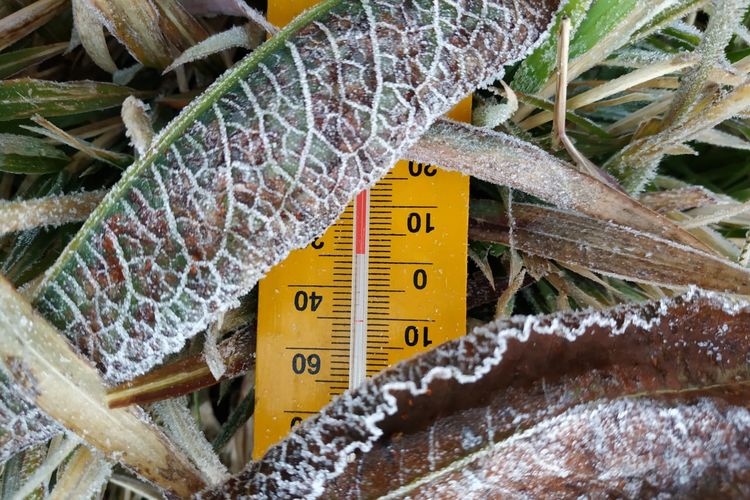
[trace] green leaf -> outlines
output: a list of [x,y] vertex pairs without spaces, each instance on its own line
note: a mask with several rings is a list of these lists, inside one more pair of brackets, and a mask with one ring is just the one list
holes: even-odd
[[555,35],[559,30],[560,20],[564,15],[571,19],[571,33],[574,34],[590,7],[592,0],[570,0],[563,8],[558,15],[555,23],[551,29],[551,35],[522,62],[513,77],[512,87],[515,91],[527,94],[533,94],[542,88],[554,71],[556,66],[557,39]]
[[143,94],[126,87],[108,83],[88,81],[79,81],[62,83],[30,79],[0,81],[0,121],[12,120],[32,117],[35,113],[46,117],[70,115],[115,107],[120,105],[124,99],[130,95],[138,95]]
[[57,172],[66,165],[69,159],[63,152],[43,140],[34,137],[12,134],[0,133],[0,171],[25,174],[37,174]]
[[0,54],[0,78],[6,78],[24,69],[39,63],[63,52],[69,45],[65,42],[60,43],[35,47]]

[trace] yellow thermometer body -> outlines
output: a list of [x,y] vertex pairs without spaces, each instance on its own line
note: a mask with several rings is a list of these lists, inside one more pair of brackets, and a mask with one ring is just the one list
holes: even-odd
[[[316,413],[335,396],[389,366],[462,334],[465,330],[466,269],[469,177],[432,166],[401,160],[379,183],[358,195],[335,224],[306,248],[295,251],[260,282],[257,346],[254,458],[259,458],[301,420]],[[282,27],[316,0],[269,0],[268,21]],[[449,114],[455,120],[470,121],[471,103],[467,98]]]

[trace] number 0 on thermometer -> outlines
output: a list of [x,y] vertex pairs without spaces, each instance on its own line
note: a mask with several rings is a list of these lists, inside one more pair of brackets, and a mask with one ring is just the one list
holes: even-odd
[[[336,223],[306,248],[294,252],[260,282],[257,348],[254,458],[260,458],[270,446],[282,439],[294,425],[319,411],[329,400],[387,367],[462,334],[465,330],[465,314],[468,202],[468,177],[431,166],[402,160],[373,188],[359,194]],[[315,0],[269,0],[268,19],[279,27],[313,4]],[[455,108],[449,116],[464,121],[470,120],[471,102],[467,99]]]

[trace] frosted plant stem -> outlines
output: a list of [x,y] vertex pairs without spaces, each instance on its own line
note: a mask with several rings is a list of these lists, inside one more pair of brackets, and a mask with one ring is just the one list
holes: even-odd
[[164,425],[168,434],[172,439],[190,458],[211,484],[217,484],[224,480],[228,477],[228,470],[221,462],[202,432],[198,427],[192,415],[185,404],[185,398],[177,398],[154,403],[152,407]]
[[750,211],[750,200],[749,202],[724,205],[719,205],[712,207],[711,213],[683,221],[681,224],[685,229],[692,229],[720,222],[724,220],[744,213]]
[[226,371],[226,366],[219,351],[218,346],[222,330],[224,316],[222,313],[217,322],[207,329],[204,346],[204,353],[206,362],[212,375],[218,382]]
[[745,241],[742,248],[739,258],[739,264],[744,267],[750,267],[750,230],[747,230],[745,237]]
[[62,462],[75,448],[81,442],[77,436],[67,435],[64,440],[44,461],[15,493],[11,500],[21,500],[32,493],[40,484],[48,482],[51,475],[58,467]]
[[613,184],[601,173],[599,168],[579,152],[566,133],[566,113],[568,104],[567,97],[569,49],[571,24],[569,17],[565,17],[561,19],[558,43],[557,64],[558,68],[557,77],[556,97],[554,106],[553,119],[552,140],[553,148],[557,149],[562,144],[581,171],[608,184]]
[[68,223],[84,221],[105,196],[106,191],[98,191],[83,192],[18,201],[0,201],[0,235],[16,231],[21,231],[43,226],[56,226]]
[[84,446],[79,446],[67,464],[61,476],[58,471],[57,481],[47,500],[63,500],[75,498],[95,498],[102,490],[111,475],[112,469],[109,463],[99,454]]
[[742,21],[744,12],[747,6],[745,0],[715,0],[713,4],[713,8],[705,34],[697,50],[700,60],[687,75],[677,91],[672,102],[672,106],[663,123],[664,129],[681,124],[688,116],[701,94],[708,80],[711,69],[725,60],[724,50]]
[[150,145],[153,139],[154,134],[150,119],[148,115],[149,106],[139,99],[133,96],[129,96],[124,100],[121,110],[121,117],[125,125],[126,135],[130,140],[136,151],[142,156]]
[[640,193],[645,186],[656,174],[656,168],[662,158],[672,146],[680,145],[694,137],[701,132],[712,128],[725,120],[729,119],[750,107],[750,78],[700,113],[691,115],[678,127],[670,127],[657,134],[634,141],[605,163],[606,170],[617,175],[626,191],[632,193]]

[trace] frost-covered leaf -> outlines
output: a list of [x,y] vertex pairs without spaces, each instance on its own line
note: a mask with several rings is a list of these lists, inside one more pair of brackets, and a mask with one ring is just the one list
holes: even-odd
[[0,171],[15,173],[36,174],[58,172],[66,165],[69,159],[61,150],[37,138],[23,135],[0,133]]
[[97,17],[88,0],[72,0],[72,9],[75,28],[77,30],[81,43],[89,56],[99,67],[110,73],[115,73],[118,69],[116,65],[112,59],[108,49],[101,19]]
[[577,171],[573,167],[532,145],[501,133],[439,119],[406,154],[412,159],[424,163],[438,164],[446,168],[455,169],[483,180],[510,187],[538,197],[561,208],[571,209],[598,219],[607,220],[692,246],[703,247],[694,237],[667,219],[647,209],[628,196],[589,176]]
[[750,427],[750,411],[743,407],[733,407],[720,400],[702,399],[695,402],[672,404],[650,399],[622,400],[581,405],[531,428],[510,440],[477,453],[458,469],[435,475],[429,475],[394,493],[391,498],[621,498],[745,498],[750,496],[750,449],[747,438]]
[[12,456],[32,446],[46,441],[63,431],[62,428],[37,408],[34,404],[19,396],[17,389],[8,376],[0,368],[0,464],[4,463]]
[[743,150],[750,150],[750,142],[737,136],[714,128],[705,130],[695,135],[694,139],[699,142],[710,144],[715,146],[731,148]]
[[175,59],[164,71],[170,71],[181,65],[198,60],[230,48],[240,47],[253,48],[259,44],[261,40],[258,33],[250,29],[250,25],[239,25],[213,35],[186,50]]
[[[97,371],[77,354],[63,336],[36,313],[28,303],[16,293],[5,279],[0,278],[0,370],[12,383],[16,396],[32,402],[57,422],[114,461],[122,463],[165,489],[185,497],[205,484],[200,475],[185,458],[150,421],[140,408],[109,410],[105,403],[105,387]],[[48,425],[48,429],[59,430],[55,425]],[[21,432],[23,422],[17,421]],[[2,426],[3,430],[15,428]]]
[[86,81],[70,82],[57,82],[29,79],[0,81],[0,121],[28,118],[36,114],[46,117],[76,114],[119,106],[127,96],[139,93],[127,87],[107,83]]
[[128,50],[138,61],[147,66],[162,69],[170,63],[174,56],[208,36],[204,28],[176,1],[158,0],[143,0],[136,2],[128,0],[85,0],[85,4],[107,28]]
[[[502,482],[512,477],[499,471],[516,463],[513,447],[544,437],[543,428],[550,434],[574,415],[596,414],[598,406],[574,408],[583,403],[633,397],[632,402],[602,403],[601,408],[629,409],[620,419],[634,418],[635,430],[652,416],[654,424],[667,417],[649,397],[678,402],[705,396],[717,397],[716,410],[696,404],[691,422],[700,422],[699,414],[716,424],[701,428],[694,423],[685,424],[682,442],[713,444],[703,463],[731,476],[735,463],[724,459],[714,443],[725,440],[730,457],[743,457],[742,470],[750,468],[746,439],[739,439],[750,424],[747,410],[723,410],[721,401],[745,401],[750,392],[750,367],[748,363],[750,304],[693,290],[682,297],[638,305],[621,306],[605,311],[585,311],[499,320],[384,371],[356,389],[344,393],[318,414],[292,430],[288,437],[224,485],[201,495],[205,499],[234,497],[244,494],[266,497],[401,497],[424,487],[449,488],[455,479],[487,476],[481,482],[495,488],[481,492],[483,498],[503,496]],[[665,458],[662,444],[674,427],[664,424],[662,436],[640,435],[641,445],[635,448],[617,446],[621,439],[629,443],[639,437],[610,424],[618,413],[607,410],[592,420],[602,424],[599,430],[613,433],[597,443],[609,452],[614,448],[627,463],[642,462],[630,484],[652,484],[657,491],[704,480],[705,467],[682,468],[684,480],[675,483],[669,469],[656,476],[643,463],[645,450],[658,461]],[[580,456],[571,448],[570,461],[554,452],[549,458],[567,464],[581,481],[601,479],[600,488],[618,488],[623,477],[614,471],[608,478],[574,459]],[[565,426],[569,438],[581,443],[595,428],[579,417],[579,434]],[[524,479],[530,487],[538,473],[542,488],[546,471],[532,468]],[[530,452],[530,460],[547,459],[543,447]],[[560,446],[568,442],[560,434]]]
[[64,10],[67,6],[67,0],[38,0],[16,11],[0,20],[0,50],[4,49],[32,32],[49,21]]
[[[679,288],[696,285],[706,289],[750,295],[750,271],[724,258],[620,225],[570,212],[541,206],[513,203],[513,237],[516,248],[521,251],[585,268],[610,276],[653,285]],[[490,205],[478,210],[475,203],[475,221],[469,232],[473,239],[507,244],[509,240],[508,223],[504,213],[495,206]]]
[[6,78],[16,73],[50,58],[61,53],[67,48],[68,44],[64,42],[55,44],[33,47],[0,54],[0,79]]
[[435,31],[433,3],[426,0],[406,4],[396,0],[349,2],[330,0],[306,12],[279,34],[226,73],[167,126],[100,205],[40,285],[35,304],[88,357],[96,363],[109,382],[124,381],[145,372],[213,322],[290,251],[304,246],[336,220],[354,194],[378,180],[402,153],[432,122],[479,85],[497,77],[503,66],[524,56],[542,37],[558,6],[558,0],[514,4],[512,8],[497,0],[468,4],[462,12],[449,5],[440,10],[439,32]]

